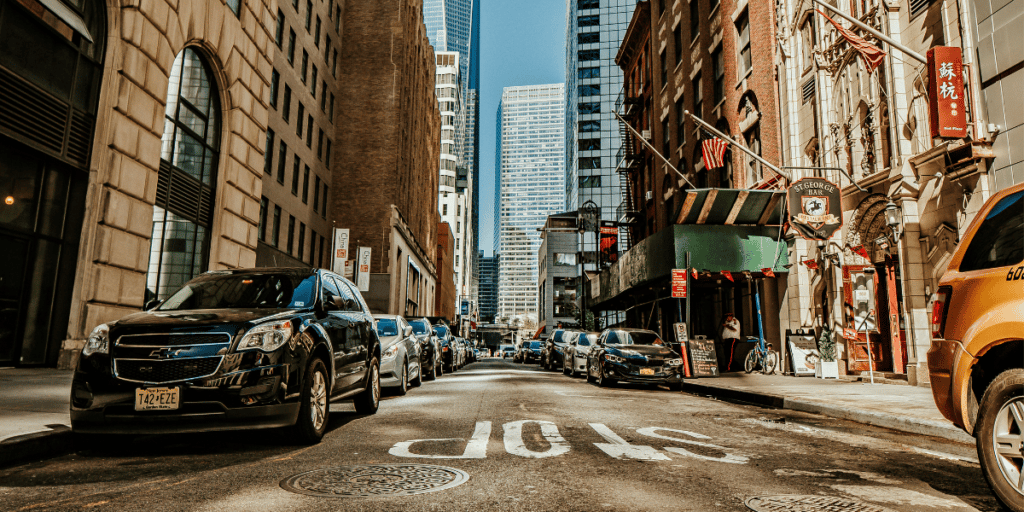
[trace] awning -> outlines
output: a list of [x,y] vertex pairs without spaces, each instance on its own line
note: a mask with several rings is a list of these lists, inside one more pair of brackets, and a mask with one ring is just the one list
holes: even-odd
[[667,228],[641,241],[620,257],[617,262],[592,281],[592,305],[597,305],[616,298],[634,288],[658,280],[669,279],[672,270],[686,268],[686,252],[690,253],[690,267],[703,271],[719,272],[725,270],[735,273],[746,271],[758,274],[762,269],[769,268],[776,273],[788,272],[787,244],[778,237],[780,228],[767,226],[714,225],[681,225],[677,224]]
[[685,191],[685,198],[677,218],[677,224],[753,225],[759,226],[772,225],[777,226],[782,223],[786,190],[780,189],[766,190],[744,189],[692,189]]
[[78,14],[58,0],[39,0],[39,2],[70,27],[84,37],[90,44],[94,42],[89,32],[85,22]]

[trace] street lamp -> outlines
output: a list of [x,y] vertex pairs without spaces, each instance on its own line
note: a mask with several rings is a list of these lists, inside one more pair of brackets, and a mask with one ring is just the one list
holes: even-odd
[[895,203],[890,200],[885,207],[884,212],[886,219],[886,223],[892,231],[894,238],[899,239],[901,234],[899,229],[901,224],[901,212]]

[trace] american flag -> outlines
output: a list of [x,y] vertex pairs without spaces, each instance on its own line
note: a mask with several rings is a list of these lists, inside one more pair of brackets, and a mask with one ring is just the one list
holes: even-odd
[[724,154],[728,145],[725,141],[716,137],[707,139],[701,140],[702,158],[705,169],[713,169],[724,166]]

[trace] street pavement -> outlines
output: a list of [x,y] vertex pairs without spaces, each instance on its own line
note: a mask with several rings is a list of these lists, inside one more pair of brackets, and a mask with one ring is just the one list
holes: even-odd
[[[1000,510],[985,483],[970,445],[898,432],[799,411],[771,409],[643,386],[623,385],[605,389],[532,366],[488,358],[400,396],[385,397],[376,416],[357,415],[348,403],[333,404],[330,430],[319,446],[295,446],[277,431],[124,437],[48,460],[0,469],[0,511],[71,510],[215,511],[268,509],[279,511],[364,510],[549,510],[572,511],[749,510],[745,503],[782,495],[800,495],[816,501],[843,500],[861,505],[848,510],[941,511]],[[319,497],[285,490],[281,481],[310,471],[369,464],[423,464],[455,468],[469,477],[460,485],[424,494],[362,497]],[[408,488],[394,475],[354,476],[336,471],[297,479],[292,486],[329,494],[354,487],[378,493]],[[439,479],[436,469],[425,480]]]

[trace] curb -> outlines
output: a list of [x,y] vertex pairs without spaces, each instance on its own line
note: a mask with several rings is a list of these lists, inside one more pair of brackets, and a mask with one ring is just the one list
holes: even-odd
[[67,454],[74,451],[74,443],[71,428],[62,426],[62,428],[48,431],[38,432],[16,436],[0,441],[0,468],[10,466],[28,461],[45,459]]
[[964,444],[974,445],[976,439],[948,423],[924,419],[904,417],[873,411],[835,406],[818,402],[789,398],[778,395],[697,384],[685,382],[684,391],[731,399],[769,407],[812,413],[890,429],[903,432],[940,438]]

